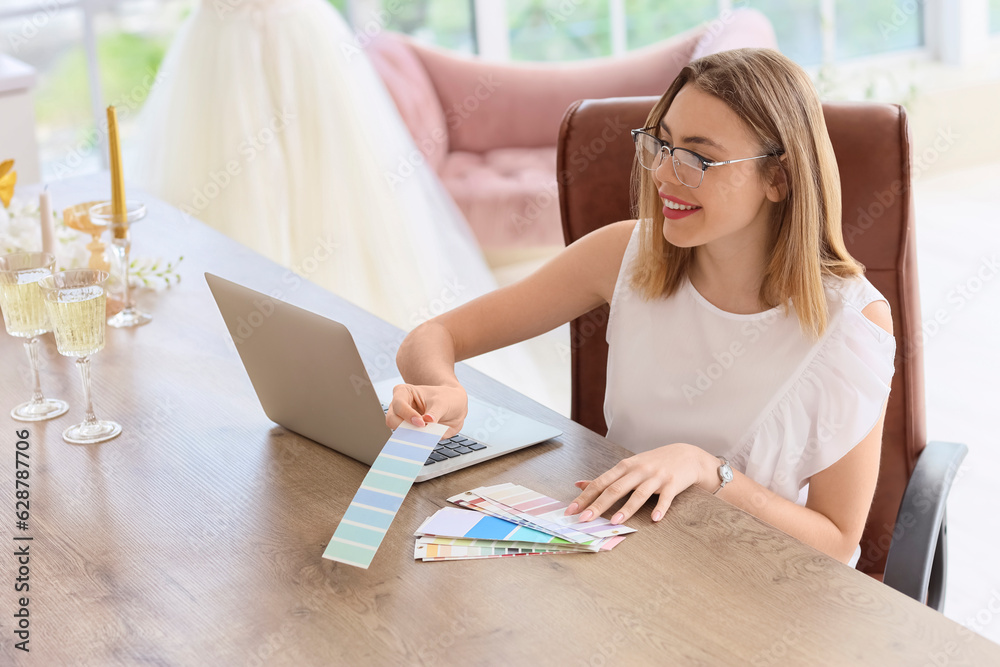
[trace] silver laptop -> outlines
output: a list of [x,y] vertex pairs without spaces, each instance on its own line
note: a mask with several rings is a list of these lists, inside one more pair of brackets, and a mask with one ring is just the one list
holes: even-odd
[[[279,425],[371,466],[392,432],[384,421],[394,386],[405,382],[399,374],[372,384],[349,330],[342,324],[206,272],[205,277],[266,415]],[[561,435],[562,431],[469,395],[468,413],[461,434],[440,442],[426,462],[417,482],[431,479]]]

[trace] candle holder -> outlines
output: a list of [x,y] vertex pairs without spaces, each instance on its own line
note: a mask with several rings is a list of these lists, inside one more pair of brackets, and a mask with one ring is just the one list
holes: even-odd
[[93,221],[90,216],[90,211],[94,206],[103,203],[99,201],[89,201],[65,208],[63,212],[63,221],[66,226],[91,236],[92,240],[86,247],[91,253],[88,262],[88,267],[97,270],[108,271],[110,266],[105,256],[105,244],[101,242],[101,236],[107,228],[107,222],[103,221],[98,224]]
[[126,214],[124,220],[116,220],[112,210],[112,201],[102,202],[90,208],[90,216],[92,220],[101,221],[112,229],[111,246],[115,253],[122,287],[120,294],[125,307],[106,321],[108,325],[117,328],[140,326],[151,321],[153,316],[136,309],[133,302],[129,279],[130,225],[143,219],[146,214],[146,208],[143,203],[131,200],[126,202]]

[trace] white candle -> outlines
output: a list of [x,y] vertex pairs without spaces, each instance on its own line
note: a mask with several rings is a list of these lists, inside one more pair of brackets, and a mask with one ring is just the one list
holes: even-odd
[[46,189],[39,195],[39,204],[41,224],[42,252],[50,253],[54,254],[55,248],[55,239],[54,220],[52,214],[50,199]]

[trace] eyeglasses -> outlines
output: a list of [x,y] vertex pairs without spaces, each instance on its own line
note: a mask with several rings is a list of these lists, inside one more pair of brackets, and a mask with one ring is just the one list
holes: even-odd
[[655,171],[662,164],[664,153],[670,155],[676,177],[681,184],[693,189],[701,185],[706,168],[781,155],[783,151],[747,158],[713,162],[687,149],[678,147],[669,147],[666,143],[647,131],[657,128],[644,128],[630,130],[635,144],[637,158],[641,166],[650,171]]

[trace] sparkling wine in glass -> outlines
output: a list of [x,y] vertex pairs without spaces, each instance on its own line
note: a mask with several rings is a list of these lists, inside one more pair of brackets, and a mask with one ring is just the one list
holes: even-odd
[[103,349],[105,344],[106,272],[92,269],[73,269],[55,273],[39,281],[45,300],[45,307],[52,326],[58,352],[64,356],[75,357],[82,381],[86,408],[85,420],[81,423],[68,428],[62,433],[65,441],[75,444],[88,444],[102,442],[115,437],[121,433],[121,426],[114,421],[98,420],[94,414],[91,396],[90,356]]
[[132,327],[146,324],[152,320],[152,316],[136,309],[132,297],[129,280],[130,225],[143,219],[147,212],[143,203],[130,200],[126,202],[126,213],[120,220],[114,215],[112,202],[102,202],[90,208],[90,218],[94,223],[110,225],[112,232],[112,247],[115,253],[121,282],[122,298],[125,307],[106,321],[108,325],[117,328]]
[[65,414],[68,409],[67,403],[57,399],[44,398],[41,390],[38,363],[38,336],[51,331],[41,290],[37,282],[53,272],[55,260],[51,253],[15,253],[0,257],[0,304],[6,329],[10,335],[26,339],[24,344],[28,357],[34,384],[32,399],[13,408],[11,415],[15,420],[32,422],[51,419]]

